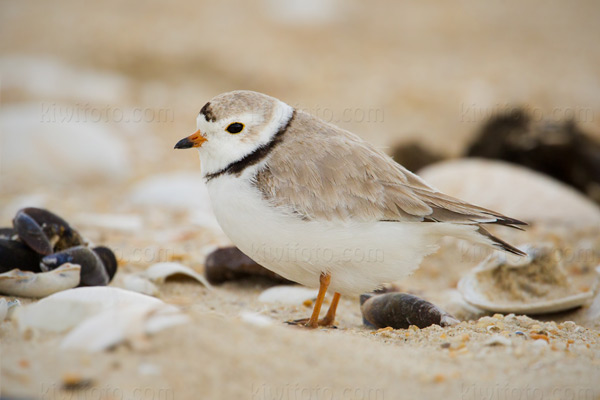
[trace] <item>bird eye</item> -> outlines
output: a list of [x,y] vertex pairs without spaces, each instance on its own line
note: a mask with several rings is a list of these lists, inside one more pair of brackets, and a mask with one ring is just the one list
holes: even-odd
[[225,129],[231,134],[236,134],[240,132],[244,129],[244,124],[236,122],[232,123]]

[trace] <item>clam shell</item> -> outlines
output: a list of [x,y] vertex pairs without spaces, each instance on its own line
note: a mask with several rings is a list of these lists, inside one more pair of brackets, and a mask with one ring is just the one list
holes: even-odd
[[127,307],[131,305],[146,305],[151,306],[164,303],[157,298],[114,287],[81,287],[58,292],[35,303],[17,309],[13,318],[17,323],[20,330],[35,329],[54,332],[63,332],[74,327],[87,318],[112,308]]
[[208,288],[213,288],[204,277],[188,267],[178,263],[172,262],[162,262],[151,266],[142,274],[152,281],[158,283],[163,283],[169,277],[177,275],[182,275],[190,277],[194,279]]
[[460,280],[458,284],[458,289],[466,301],[470,304],[487,311],[502,313],[533,314],[543,314],[563,311],[582,306],[592,299],[594,291],[579,292],[573,288],[569,279],[562,267],[560,259],[550,246],[544,245],[520,247],[529,255],[520,260],[516,260],[501,254],[493,254]]
[[51,271],[41,273],[37,273],[15,269],[5,273],[0,274],[0,294],[23,297],[31,297],[36,298],[45,297],[54,293],[75,287],[79,284],[81,267],[79,265],[67,263]]
[[157,286],[144,276],[136,274],[125,274],[122,278],[122,284],[125,289],[151,296],[155,296],[159,294],[159,290]]
[[145,304],[130,304],[124,307],[116,305],[97,314],[83,321],[70,332],[61,342],[60,349],[75,349],[93,352],[101,351],[127,341],[135,347],[143,347],[146,343],[146,335],[152,334],[173,326],[189,322],[189,317],[181,313],[177,307],[163,303]]
[[578,226],[600,226],[600,208],[592,201],[574,189],[554,179],[526,168],[500,161],[477,159],[460,159],[437,163],[420,170],[419,175],[429,183],[446,194],[480,206],[494,210],[499,210],[504,214],[528,222],[574,224]]
[[10,317],[14,309],[14,307],[20,306],[20,304],[19,300],[16,300],[8,301],[4,298],[0,298],[0,322],[1,322]]

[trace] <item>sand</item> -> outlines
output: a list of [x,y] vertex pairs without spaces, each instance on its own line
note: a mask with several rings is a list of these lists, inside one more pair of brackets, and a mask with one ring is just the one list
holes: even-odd
[[[600,64],[598,9],[595,1],[573,3],[468,2],[435,6],[386,1],[372,3],[327,1],[290,18],[286,8],[267,1],[252,3],[182,0],[166,3],[116,2],[86,4],[69,0],[55,2],[13,2],[0,5],[1,110],[4,121],[17,121],[0,131],[0,226],[7,226],[18,207],[35,204],[56,211],[96,243],[113,247],[121,263],[114,285],[119,285],[119,275],[138,272],[159,261],[179,261],[202,273],[204,258],[217,245],[228,245],[206,212],[206,201],[200,196],[197,204],[179,191],[169,198],[143,204],[135,201],[130,191],[144,180],[164,173],[191,173],[199,170],[198,156],[171,150],[175,142],[195,130],[195,115],[209,97],[233,89],[262,90],[354,132],[388,151],[395,144],[415,139],[444,156],[459,156],[486,117],[521,104],[541,118],[574,118],[591,136],[600,137],[599,115],[600,87],[596,76]],[[449,239],[411,278],[396,283],[403,291],[422,296],[464,321],[448,328],[373,331],[362,326],[358,299],[342,298],[335,329],[308,331],[284,324],[284,321],[310,315],[307,305],[271,305],[257,302],[269,283],[258,279],[223,284],[211,292],[194,281],[168,281],[159,285],[161,299],[182,308],[193,322],[169,329],[133,346],[125,343],[103,353],[63,352],[57,348],[63,335],[20,331],[12,321],[0,323],[0,392],[3,397],[24,399],[600,399],[600,300],[573,312],[531,317],[490,315],[465,305],[455,289],[460,277],[473,268],[486,254]],[[565,269],[580,290],[594,290],[596,265],[600,264],[600,230],[577,223],[529,227],[526,233],[503,229],[494,231],[515,245],[540,240],[570,249],[574,262]],[[95,127],[112,133],[111,141],[99,143],[88,159],[72,159],[73,144],[62,136],[65,112],[80,111],[80,123],[68,132],[100,135]],[[272,323],[264,327],[248,322],[248,312],[268,317]],[[115,143],[121,152],[105,151],[99,144]],[[17,134],[26,144],[8,148]],[[148,110],[148,119],[135,116],[135,110]]]

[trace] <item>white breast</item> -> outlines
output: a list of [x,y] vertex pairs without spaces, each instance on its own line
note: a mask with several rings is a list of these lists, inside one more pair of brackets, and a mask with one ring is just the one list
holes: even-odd
[[320,274],[328,271],[332,276],[330,289],[344,294],[358,294],[372,290],[381,284],[403,278],[417,268],[423,257],[437,250],[438,235],[429,228],[435,224],[382,222],[364,223],[339,223],[303,220],[270,205],[253,185],[250,179],[254,168],[249,168],[242,176],[224,175],[210,181],[208,188],[215,214],[223,230],[237,247],[261,265],[289,279],[310,287],[318,287]]

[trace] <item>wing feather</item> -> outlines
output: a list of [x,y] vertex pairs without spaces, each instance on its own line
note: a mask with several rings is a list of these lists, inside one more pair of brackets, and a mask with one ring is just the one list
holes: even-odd
[[298,111],[295,119],[289,127],[281,144],[272,152],[264,168],[256,176],[256,184],[265,198],[275,206],[282,207],[306,220],[400,221],[448,222],[467,224],[481,224],[496,223],[514,227],[525,223],[487,209],[466,203],[437,191],[428,185],[419,177],[393,161],[390,157],[351,133],[317,119],[305,113]]

